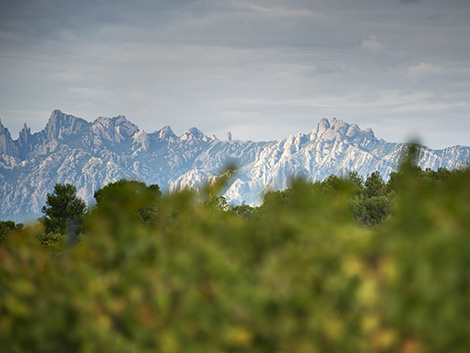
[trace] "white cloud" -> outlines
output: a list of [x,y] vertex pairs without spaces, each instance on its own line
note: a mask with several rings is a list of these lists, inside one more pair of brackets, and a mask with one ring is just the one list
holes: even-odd
[[277,105],[300,106],[308,106],[318,108],[325,108],[333,110],[338,108],[359,109],[374,107],[401,107],[415,105],[419,103],[424,107],[426,103],[435,98],[435,94],[428,92],[413,92],[405,94],[397,90],[383,90],[372,93],[361,92],[344,95],[319,95],[311,98],[297,99],[290,99],[273,101],[253,100],[245,102],[256,105],[265,104]]
[[256,12],[260,14],[267,15],[275,17],[284,18],[304,18],[309,19],[321,17],[320,14],[305,8],[299,8],[277,7],[268,7],[254,4],[250,2],[251,3],[242,3],[237,5],[243,8],[247,8]]
[[383,41],[380,41],[376,35],[371,35],[366,38],[363,39],[361,43],[361,48],[362,50],[374,52],[378,52],[382,50],[386,47],[388,43]]
[[416,82],[423,78],[434,75],[443,73],[444,69],[440,66],[436,66],[428,63],[422,62],[421,63],[415,66],[408,67],[407,72],[408,78],[412,80],[414,82]]

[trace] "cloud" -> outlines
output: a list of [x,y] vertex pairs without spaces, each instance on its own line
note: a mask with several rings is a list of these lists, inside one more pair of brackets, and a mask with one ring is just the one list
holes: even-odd
[[235,7],[246,8],[254,11],[259,14],[264,15],[280,18],[286,18],[303,19],[301,18],[309,19],[318,18],[322,16],[313,11],[306,8],[300,8],[278,7],[270,7],[258,5],[250,2],[248,3],[238,3],[234,4]]
[[[454,115],[468,122],[468,107],[461,104],[470,101],[470,45],[467,40],[470,28],[467,15],[469,0],[428,1],[402,0],[352,2],[347,0],[316,1],[306,0],[139,0],[134,4],[124,0],[83,0],[65,3],[61,0],[18,0],[12,2],[0,1],[0,113],[13,132],[21,129],[23,121],[31,122],[37,117],[38,124],[33,129],[39,130],[52,109],[57,108],[91,120],[101,115],[117,114],[120,109],[141,128],[152,131],[170,123],[175,130],[196,126],[207,132],[233,130],[235,138],[267,139],[284,137],[284,128],[289,134],[311,128],[319,117],[335,115],[347,121],[367,124],[371,121],[388,126],[383,117],[424,116],[428,118]],[[432,22],[427,19],[436,13],[441,16]],[[446,93],[454,94],[456,98],[450,101]]]
[[309,98],[281,100],[266,102],[253,100],[251,104],[266,104],[279,105],[302,106],[307,106],[319,108],[335,109],[340,108],[346,108],[350,109],[357,108],[363,109],[372,107],[379,108],[388,107],[403,108],[403,106],[414,105],[419,103],[423,105],[436,98],[434,93],[423,91],[406,93],[396,90],[382,90],[375,92],[361,92],[339,95],[329,94],[331,95],[320,95]]
[[408,67],[407,72],[408,77],[411,81],[416,82],[424,78],[435,75],[441,74],[445,71],[444,70],[441,66],[436,66],[428,63],[422,62],[421,63],[415,66]]
[[385,48],[386,47],[388,43],[386,42],[380,41],[375,35],[371,35],[366,38],[363,39],[361,43],[361,49],[367,51],[374,52],[378,52]]

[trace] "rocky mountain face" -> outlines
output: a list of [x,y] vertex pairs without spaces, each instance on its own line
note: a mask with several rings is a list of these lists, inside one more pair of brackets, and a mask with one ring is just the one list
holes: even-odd
[[[292,135],[281,141],[259,142],[233,140],[230,133],[225,141],[205,135],[196,128],[190,128],[180,136],[176,136],[168,125],[152,133],[146,133],[122,116],[110,118],[101,117],[91,122],[54,110],[44,130],[33,134],[25,124],[17,140],[13,140],[9,131],[0,123],[0,196],[1,202],[0,219],[23,221],[39,217],[48,192],[52,191],[55,183],[71,183],[77,187],[78,195],[88,202],[92,202],[94,192],[108,183],[124,178],[139,180],[149,184],[158,184],[163,191],[169,191],[197,187],[221,172],[228,163],[236,163],[239,167],[224,195],[233,204],[248,203],[253,204],[260,203],[266,190],[286,188],[291,177],[301,176],[311,180],[321,180],[332,174],[344,174],[354,170],[365,177],[377,169],[386,178],[393,171],[406,148],[406,144],[390,143],[376,137],[371,129],[362,130],[355,124],[350,124],[334,118],[330,121],[323,118],[311,133]],[[470,147],[455,146],[440,150],[433,150],[423,146],[419,152],[419,165],[423,168],[459,168],[465,166],[470,159]]]

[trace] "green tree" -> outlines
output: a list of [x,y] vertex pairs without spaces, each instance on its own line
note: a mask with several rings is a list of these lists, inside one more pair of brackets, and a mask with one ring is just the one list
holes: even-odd
[[227,211],[229,209],[229,205],[228,202],[225,197],[221,196],[214,196],[209,200],[205,202],[204,203],[205,206],[213,210]]
[[319,188],[323,191],[333,191],[344,190],[344,188],[348,186],[348,185],[344,178],[341,177],[334,174],[332,174],[321,182],[321,188]]
[[364,182],[363,177],[358,174],[358,172],[354,171],[352,171],[348,173],[346,180],[346,181],[352,185],[354,190],[354,193],[361,192],[364,186],[363,187]]
[[76,195],[76,186],[69,184],[56,184],[53,193],[47,195],[46,206],[43,206],[42,213],[45,215],[40,219],[44,225],[46,233],[51,233],[68,234],[74,240],[82,230],[86,212],[86,203]]
[[17,230],[18,231],[22,229],[24,225],[21,223],[15,224],[15,222],[10,220],[6,221],[0,221],[0,244],[1,244],[5,241],[10,232]]
[[110,216],[120,218],[115,220],[117,225],[122,222],[138,220],[142,223],[150,226],[154,225],[154,219],[158,211],[158,207],[161,196],[161,192],[159,186],[155,184],[148,186],[144,182],[122,179],[118,181],[107,185],[101,189],[95,192],[94,196],[97,203],[96,207],[97,211]]
[[387,193],[386,189],[386,185],[383,180],[381,176],[379,171],[374,172],[368,176],[364,184],[365,188],[364,192],[366,197],[371,198],[369,197],[383,196]]
[[379,224],[390,214],[392,206],[392,194],[390,190],[384,182],[379,172],[377,170],[368,176],[364,184],[364,187],[352,202],[352,207],[354,215],[359,222],[365,225],[375,225]]
[[253,220],[257,219],[257,218],[259,214],[259,207],[253,207],[244,203],[240,205],[231,207],[230,212],[246,219]]

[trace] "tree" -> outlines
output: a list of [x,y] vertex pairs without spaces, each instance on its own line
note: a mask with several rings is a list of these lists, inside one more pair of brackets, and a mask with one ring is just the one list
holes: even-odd
[[350,171],[348,174],[347,178],[345,179],[353,188],[353,193],[356,194],[361,193],[364,187],[364,181],[363,177],[358,174],[358,172],[354,171]]
[[364,184],[364,188],[362,192],[353,202],[352,206],[355,217],[364,225],[378,225],[390,214],[391,210],[392,197],[390,190],[384,182],[378,170],[368,176]]
[[86,210],[86,203],[76,195],[76,186],[69,184],[56,184],[52,194],[47,194],[46,206],[43,206],[42,211],[44,215],[41,220],[45,227],[46,233],[53,233],[68,234],[74,239],[82,231]]
[[251,207],[251,206],[244,203],[242,203],[242,205],[235,206],[230,208],[230,212],[246,219],[255,220],[259,214],[259,207]]
[[18,231],[22,229],[24,225],[21,223],[15,224],[15,222],[10,220],[6,221],[0,221],[0,244],[2,244],[6,239],[9,234],[14,231]]
[[225,197],[221,196],[213,196],[212,198],[204,203],[205,206],[213,210],[217,210],[226,211],[230,208],[228,202]]
[[142,182],[131,180],[122,179],[118,181],[107,185],[101,189],[95,192],[94,196],[96,200],[96,210],[106,216],[115,219],[116,224],[123,222],[138,220],[142,223],[152,226],[155,217],[158,213],[159,202],[162,194],[158,185],[154,184],[149,186]]
[[365,188],[365,195],[367,198],[379,196],[382,196],[386,194],[386,190],[385,186],[386,186],[381,176],[379,171],[375,171],[367,177],[367,179],[364,184]]

